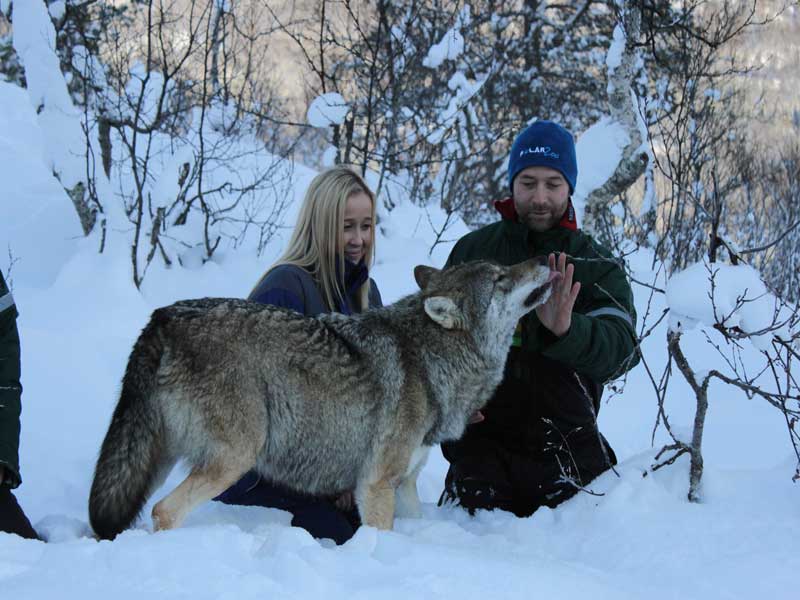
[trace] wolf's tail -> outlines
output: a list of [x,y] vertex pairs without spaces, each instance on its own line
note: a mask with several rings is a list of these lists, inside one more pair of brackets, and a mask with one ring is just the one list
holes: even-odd
[[163,350],[159,332],[163,318],[160,311],[156,311],[136,342],[129,359],[123,380],[121,394],[99,454],[89,499],[89,517],[91,526],[99,538],[112,539],[136,519],[164,470],[165,464],[161,411],[151,402],[156,386],[156,378]]

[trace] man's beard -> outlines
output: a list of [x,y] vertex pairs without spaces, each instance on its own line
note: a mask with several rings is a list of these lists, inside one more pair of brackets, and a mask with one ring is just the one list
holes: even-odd
[[550,212],[540,215],[531,211],[522,216],[522,220],[529,228],[535,232],[543,232],[553,228],[558,224],[561,219],[561,215],[556,216],[555,213]]

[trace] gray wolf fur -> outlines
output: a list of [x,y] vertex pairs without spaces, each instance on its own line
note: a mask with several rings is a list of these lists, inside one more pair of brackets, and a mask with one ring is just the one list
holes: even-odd
[[89,500],[90,523],[98,537],[111,539],[132,524],[150,495],[159,487],[178,460],[184,460],[191,470],[187,478],[152,509],[154,530],[176,528],[195,506],[220,494],[253,467],[266,478],[310,494],[331,495],[352,489],[364,524],[391,530],[394,516],[417,516],[421,512],[415,484],[429,446],[462,437],[469,417],[486,404],[502,378],[507,352],[518,319],[548,298],[553,275],[544,261],[534,259],[511,267],[480,261],[441,270],[418,265],[414,276],[422,290],[391,305],[350,316],[328,314],[310,319],[288,310],[235,299],[206,299],[183,301],[156,310],[134,345],[123,380],[121,394],[99,454]]

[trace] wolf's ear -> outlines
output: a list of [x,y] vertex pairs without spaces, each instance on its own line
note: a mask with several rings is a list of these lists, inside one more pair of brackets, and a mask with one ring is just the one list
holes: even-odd
[[435,268],[423,265],[419,265],[414,268],[414,277],[420,289],[425,289],[433,275],[439,272],[439,270]]
[[439,325],[447,329],[460,328],[463,320],[461,311],[452,299],[442,296],[433,296],[424,300],[424,309],[430,318]]

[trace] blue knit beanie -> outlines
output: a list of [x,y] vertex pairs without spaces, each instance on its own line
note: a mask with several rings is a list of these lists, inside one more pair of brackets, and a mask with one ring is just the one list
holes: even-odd
[[508,176],[509,186],[513,194],[513,181],[517,174],[527,167],[536,166],[550,167],[560,172],[569,184],[570,194],[574,193],[577,175],[577,166],[574,141],[571,134],[564,128],[555,122],[544,120],[539,120],[530,125],[517,136],[512,146],[509,158]]

